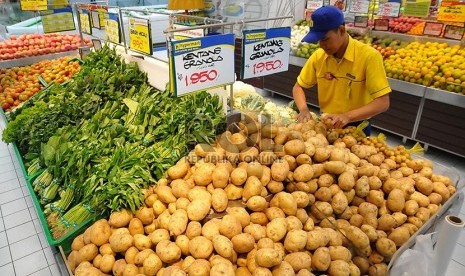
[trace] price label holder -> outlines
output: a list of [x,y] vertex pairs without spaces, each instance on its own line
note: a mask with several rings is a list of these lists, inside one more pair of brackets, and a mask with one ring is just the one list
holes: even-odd
[[22,11],[40,11],[47,10],[47,0],[20,0],[20,7]]
[[449,1],[445,1],[445,0],[441,2],[441,5],[438,12],[438,16],[437,20],[442,21],[456,22],[463,23],[465,22],[465,3],[463,2]]
[[[378,16],[395,17],[399,17],[400,9],[401,5],[399,0],[399,2],[390,1],[382,3],[380,1],[377,14]],[[398,0],[394,0],[396,1]]]
[[106,23],[105,23],[108,18],[108,12],[107,10],[103,8],[98,8],[100,9],[97,9],[99,15],[99,19],[100,29],[103,29],[105,27]]
[[93,28],[101,29],[100,20],[100,16],[98,11],[94,10],[92,10],[91,12],[90,10],[91,16],[91,23]]
[[[204,37],[205,35],[205,29],[193,29],[195,30],[190,30],[175,32],[174,35],[174,39],[177,40],[182,40],[191,38],[195,38]],[[173,24],[173,29],[180,29],[188,27],[189,26],[178,24]]]
[[444,38],[452,39],[457,40],[462,40],[463,36],[464,36],[465,28],[464,26],[448,25],[446,25],[444,33]]
[[98,39],[92,39],[93,46],[95,50],[100,50],[102,47],[101,41]]
[[179,96],[198,91],[233,83],[235,81],[234,66],[234,49],[235,41],[234,34],[223,34],[219,35],[213,35],[200,38],[195,38],[171,42],[170,59],[170,86],[177,96]]
[[150,23],[148,19],[145,19],[129,17],[129,41],[130,39],[129,48],[131,49],[148,55],[152,55],[153,51],[151,35]]
[[324,5],[324,1],[322,0],[308,0],[307,3],[307,4],[306,8],[310,10],[315,10],[323,6]]
[[433,22],[426,22],[425,25],[423,32],[424,35],[433,36],[437,37],[441,35],[444,25],[443,23]]
[[290,39],[291,29],[288,27],[284,27],[280,28],[275,28],[264,30],[252,30],[243,32],[242,70],[241,71],[242,78],[245,79],[264,76],[289,70],[288,69],[290,46]]
[[352,0],[351,4],[349,8],[349,12],[359,14],[367,14],[369,10],[370,2],[369,0]]
[[404,5],[403,17],[404,16],[421,17],[426,18],[429,14],[431,4],[431,0],[407,0]]
[[368,23],[369,19],[368,16],[355,16],[354,19],[354,26],[357,27],[364,28],[368,27]]
[[374,22],[374,30],[379,31],[388,31],[389,29],[389,19],[375,19]]
[[105,22],[105,40],[107,40],[114,43],[119,44],[121,43],[121,34],[119,26],[119,21],[118,14],[112,13],[108,13],[108,18]]
[[75,23],[72,8],[68,6],[67,8],[63,8],[44,11],[40,11],[40,16],[41,16],[44,33],[52,33],[57,32],[70,31],[75,30]]
[[82,32],[87,34],[92,35],[92,31],[90,19],[89,12],[88,10],[82,10],[79,14],[79,18]]

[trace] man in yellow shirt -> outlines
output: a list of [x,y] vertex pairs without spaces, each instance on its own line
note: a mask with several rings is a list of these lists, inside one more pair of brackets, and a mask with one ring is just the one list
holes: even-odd
[[299,111],[298,120],[302,122],[311,118],[307,104],[304,90],[318,84],[318,97],[320,108],[326,118],[331,119],[332,127],[339,128],[364,120],[383,112],[389,108],[389,95],[391,91],[386,77],[381,54],[370,46],[351,38],[347,33],[344,24],[344,17],[342,12],[334,6],[325,6],[316,10],[312,15],[313,26],[310,31],[301,41],[311,43],[319,43],[320,48],[312,54],[304,66],[293,88],[293,96]]

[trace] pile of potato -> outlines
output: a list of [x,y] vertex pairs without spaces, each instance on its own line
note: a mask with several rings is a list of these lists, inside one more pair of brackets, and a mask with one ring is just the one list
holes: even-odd
[[166,179],[162,179],[146,193],[145,206],[134,214],[124,210],[111,214],[109,220],[99,220],[74,240],[68,262],[75,275],[276,275],[282,276],[323,274],[334,275],[388,275],[387,265],[397,249],[411,237],[456,191],[448,177],[434,174],[431,161],[406,159],[406,166],[400,166],[373,146],[360,144],[351,134],[328,142],[326,126],[315,121],[283,127],[272,125],[260,125],[250,118],[240,124],[241,131],[234,134],[228,131],[218,137],[216,145],[198,145],[190,154],[168,170]]

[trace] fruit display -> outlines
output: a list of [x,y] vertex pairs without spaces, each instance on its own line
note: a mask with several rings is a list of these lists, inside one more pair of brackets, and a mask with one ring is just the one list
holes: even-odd
[[48,84],[53,82],[60,83],[67,81],[79,71],[80,66],[78,61],[72,59],[72,57],[62,57],[62,58],[51,60],[45,60],[28,66],[20,67],[15,67],[8,69],[0,69],[0,104],[3,110],[7,112],[13,109],[34,95],[43,88],[43,84],[39,80],[39,75]]
[[[11,35],[9,40],[0,41],[0,60],[8,60],[26,57],[50,54],[75,50],[82,46],[79,34],[70,35],[66,34],[59,34],[54,33],[50,34],[46,34],[42,35],[38,34],[26,34],[18,36]],[[83,44],[88,46],[92,46],[91,40],[85,37]]]
[[418,25],[422,23],[422,21],[424,25],[424,21],[421,19],[413,17],[407,17],[401,16],[397,18],[390,18],[389,21],[389,31],[392,32],[403,33],[407,33],[413,28]]
[[412,27],[408,32],[408,34],[417,35],[422,35],[425,27],[426,23],[425,21],[422,21]]
[[[286,127],[268,124],[261,125],[251,116],[239,123],[240,131],[233,133],[228,131],[218,136],[215,145],[199,144],[184,158],[168,169],[166,175],[146,191],[144,205],[135,212],[124,210],[114,212],[106,219],[99,220],[74,239],[67,260],[74,275],[98,275],[102,274],[125,275],[317,275],[388,275],[388,263],[399,248],[439,211],[441,206],[457,192],[450,178],[433,172],[433,163],[424,159],[415,159],[407,155],[404,166],[397,166],[396,161],[385,155],[385,144],[377,140],[357,139],[349,132],[339,138],[340,132],[326,128],[323,122],[311,121]],[[339,136],[327,139],[333,131]]]

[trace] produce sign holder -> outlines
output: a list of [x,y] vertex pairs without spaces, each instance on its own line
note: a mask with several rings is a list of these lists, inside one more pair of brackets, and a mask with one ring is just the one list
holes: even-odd
[[47,0],[20,0],[20,7],[22,11],[34,11],[47,10]]
[[151,27],[150,20],[146,19],[137,18],[129,17],[129,48],[132,50],[143,53],[148,55],[152,55],[153,51],[151,35]]
[[73,12],[71,7],[64,7],[66,8],[55,9],[44,11],[40,11],[39,13],[42,19],[43,28],[45,33],[50,33],[67,31],[76,30]]

